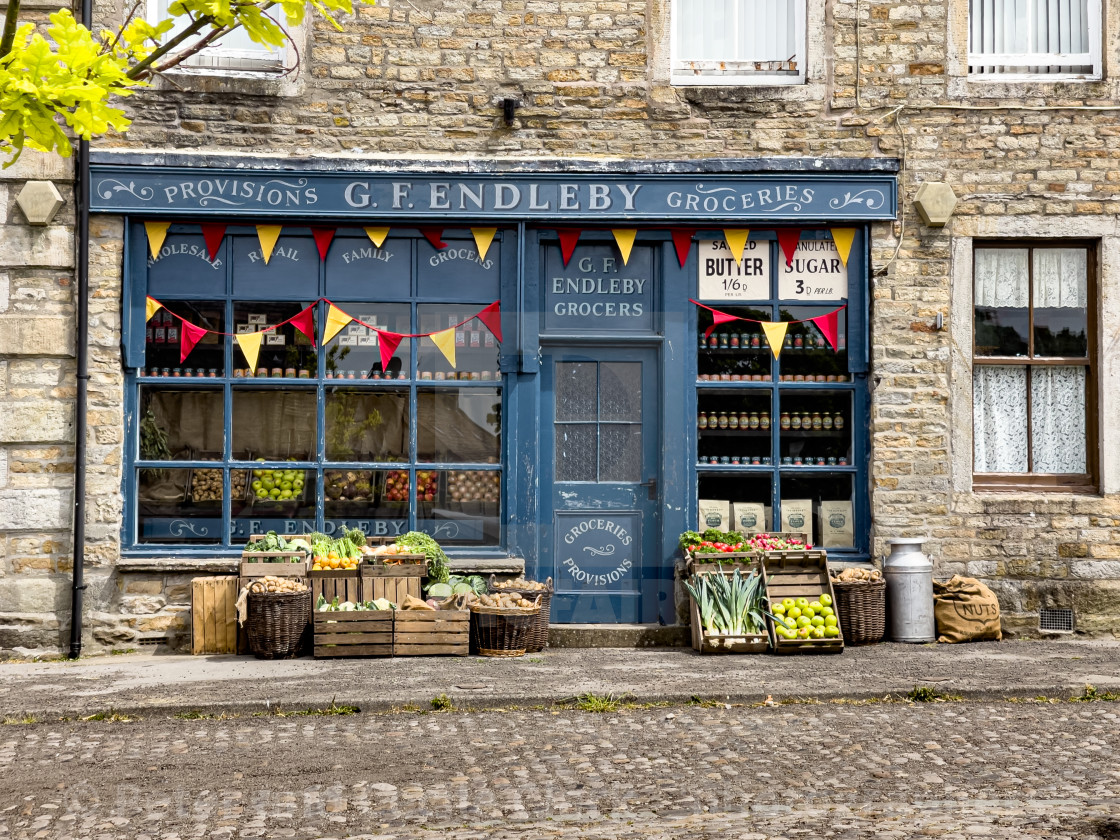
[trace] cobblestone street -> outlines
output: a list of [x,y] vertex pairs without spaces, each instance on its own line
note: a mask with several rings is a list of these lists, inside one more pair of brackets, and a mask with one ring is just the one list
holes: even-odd
[[894,702],[857,705],[835,703],[723,708],[692,706],[648,708],[599,714],[573,710],[412,713],[190,720],[173,718],[10,725],[0,728],[0,760],[6,787],[0,798],[0,839],[52,838],[155,840],[194,837],[356,837],[763,838],[1106,838],[1120,837],[1120,703],[955,702],[922,704]]

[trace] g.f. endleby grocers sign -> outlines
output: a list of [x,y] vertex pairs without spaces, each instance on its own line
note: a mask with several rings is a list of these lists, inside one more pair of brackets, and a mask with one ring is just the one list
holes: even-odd
[[740,258],[736,260],[725,240],[715,240],[701,240],[698,244],[698,291],[701,299],[715,301],[742,301],[765,300],[770,299],[773,265],[777,263],[778,297],[783,300],[843,300],[848,296],[848,271],[832,239],[804,239],[800,241],[791,260],[787,263],[773,240],[748,240]]
[[104,213],[172,214],[182,217],[245,215],[255,217],[329,216],[336,219],[455,218],[472,221],[487,218],[569,220],[674,220],[699,222],[722,220],[884,220],[895,218],[896,183],[893,175],[873,174],[751,174],[654,175],[598,174],[388,174],[239,170],[123,165],[94,163],[92,170],[91,210]]

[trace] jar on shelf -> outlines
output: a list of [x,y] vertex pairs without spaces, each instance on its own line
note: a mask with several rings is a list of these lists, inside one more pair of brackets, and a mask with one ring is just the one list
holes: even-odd
[[708,348],[708,338],[701,333],[700,333],[698,337],[699,350],[704,350]]
[[802,428],[805,430],[812,430],[812,416],[810,412],[804,412],[802,415]]
[[707,345],[709,349],[714,349],[718,348],[719,344],[719,335],[713,332],[708,336],[707,341]]
[[822,430],[823,426],[822,416],[820,412],[814,412],[811,418],[811,422],[813,430]]
[[739,426],[743,429],[750,428],[750,416],[748,412],[744,411],[739,414]]
[[780,417],[780,430],[789,430],[791,427],[791,420],[789,412],[781,412]]
[[790,416],[790,429],[795,430],[800,430],[802,427],[802,419],[800,414],[794,411]]
[[719,336],[718,349],[729,349],[729,333],[720,333]]
[[739,415],[735,412],[731,412],[728,418],[728,430],[738,430],[740,427],[739,419]]
[[771,421],[769,412],[765,411],[759,415],[759,428],[765,431],[770,429],[771,425]]
[[750,345],[752,349],[759,349],[761,345],[761,336],[756,333],[755,334],[751,334]]
[[755,412],[751,412],[749,416],[749,428],[752,430],[758,430],[760,426],[760,420],[759,415]]
[[703,430],[708,428],[708,418],[705,412],[701,411],[698,416],[698,422],[697,424],[699,429]]
[[738,333],[730,333],[728,343],[730,349],[739,349],[740,345],[740,337]]
[[793,337],[793,349],[798,350],[803,349],[804,345],[804,341],[803,336],[799,334]]
[[728,416],[726,412],[719,412],[717,418],[717,425],[719,429],[727,429],[729,425]]
[[793,350],[793,344],[791,335],[787,333],[785,336],[783,344],[783,350]]
[[836,430],[842,430],[844,427],[845,421],[842,413],[838,412],[834,414],[833,425]]
[[832,430],[834,425],[833,418],[832,414],[826,412],[822,416],[822,430]]

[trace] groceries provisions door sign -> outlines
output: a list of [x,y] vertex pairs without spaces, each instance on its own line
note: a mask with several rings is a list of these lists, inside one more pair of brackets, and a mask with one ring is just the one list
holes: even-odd
[[612,512],[598,513],[555,513],[556,545],[556,591],[636,592],[640,585],[641,515],[637,512]]

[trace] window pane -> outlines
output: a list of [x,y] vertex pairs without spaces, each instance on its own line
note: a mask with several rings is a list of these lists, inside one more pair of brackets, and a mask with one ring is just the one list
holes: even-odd
[[771,457],[771,392],[753,393],[730,391],[699,391],[698,396],[698,456],[701,463],[769,464]]
[[454,328],[453,340],[456,360],[455,367],[431,341],[422,341],[418,347],[417,367],[419,379],[498,380],[498,351],[496,338],[478,318],[473,317],[482,307],[476,303],[454,306],[422,305],[418,307],[419,333],[432,333]]
[[750,320],[733,322],[717,325],[708,336],[703,335],[713,324],[712,311],[702,308],[698,309],[698,332],[701,345],[698,356],[698,374],[701,381],[771,381],[772,355],[758,321],[773,321],[773,310],[765,309],[720,306],[720,310]]
[[140,391],[139,434],[139,459],[144,460],[220,460],[223,454],[223,432],[224,424],[223,395],[220,390],[168,389],[158,386],[142,386]]
[[641,482],[642,450],[642,427],[641,423],[627,424],[602,423],[600,427],[599,482]]
[[1028,470],[1027,445],[1027,406],[1026,367],[986,366],[974,366],[973,377],[974,470],[978,473],[1022,473]]
[[260,347],[255,370],[249,371],[247,362],[238,344],[234,342],[233,362],[235,370],[240,369],[243,376],[272,377],[303,377],[306,370],[308,376],[317,376],[317,355],[308,337],[298,330],[291,323],[280,325],[306,308],[309,303],[285,303],[255,302],[234,303],[234,332],[239,334],[258,332],[270,326],[275,328],[265,332]]
[[854,544],[853,476],[848,473],[814,473],[810,475],[800,475],[783,471],[780,485],[781,517],[772,525],[775,531],[803,531],[809,538],[810,545],[825,548],[852,548]]
[[[137,518],[137,540],[142,544],[165,543],[209,544],[222,542],[223,536],[222,504],[219,491],[217,499],[213,498],[212,485],[208,480],[192,482],[190,468],[171,469],[142,469],[138,471]],[[220,487],[220,470],[208,471],[218,474]]]
[[233,544],[243,541],[253,534],[274,530],[278,533],[289,535],[308,532],[314,529],[316,510],[316,476],[313,470],[298,468],[256,468],[252,470],[231,470],[231,486],[240,487],[244,482],[248,488],[244,495],[234,492],[231,504],[233,524]]
[[[219,333],[224,331],[225,303],[212,301],[166,301],[146,324],[145,371],[147,375],[172,375],[176,369],[190,369],[192,375],[208,375],[211,370],[222,376],[224,369],[224,339]],[[209,331],[198,342],[184,361],[180,361],[182,323],[181,319]]]
[[493,470],[468,470],[438,471],[417,471],[418,486],[422,475],[426,483],[424,497],[417,501],[417,528],[429,534],[443,545],[498,545],[500,535],[500,523],[501,473]]
[[340,528],[358,528],[371,535],[388,535],[407,531],[407,515],[403,520],[404,530],[397,531],[384,522],[379,523],[378,519],[401,521],[399,508],[382,515],[377,506],[378,492],[385,487],[385,472],[366,470],[324,470],[324,516],[327,532],[332,533]]
[[380,337],[375,328],[399,334],[411,333],[409,305],[379,303],[375,304],[352,304],[344,306],[346,313],[372,328],[356,323],[348,324],[326,344],[325,378],[366,379],[409,379],[410,349],[409,339],[402,339],[390,358],[387,375],[383,369],[380,350]]
[[361,461],[388,462],[407,461],[409,450],[409,429],[408,392],[404,390],[381,390],[328,388],[325,396],[326,461]]
[[600,366],[599,399],[600,407],[600,421],[641,421],[642,387],[641,364],[636,362],[603,362]]
[[598,427],[596,423],[557,423],[556,428],[555,475],[558,482],[593,482],[597,480],[598,472]]
[[676,24],[678,28],[678,61],[736,62],[782,62],[797,55],[796,3],[786,0],[692,0],[677,6]]
[[781,408],[778,420],[780,432],[780,456],[784,465],[825,466],[852,464],[852,398],[850,392],[810,391],[783,390],[780,394]]
[[1088,280],[1087,251],[1082,249],[1037,248],[1033,253],[1034,352],[1036,356],[1086,356],[1088,352]]
[[[837,348],[833,348],[817,325],[809,319],[835,311],[834,306],[814,307],[799,307],[783,306],[780,310],[780,320],[802,322],[789,325],[779,361],[781,381],[846,381],[848,368],[846,308],[837,312]],[[768,344],[763,336],[762,349],[769,354]],[[803,375],[804,380],[796,378]]]
[[424,462],[438,461],[472,463],[498,463],[500,457],[501,413],[501,395],[499,389],[454,386],[417,391],[418,426],[417,437],[417,460]]
[[556,420],[561,421],[592,421],[598,418],[597,391],[597,364],[593,362],[565,362],[556,364],[555,402],[556,406]]
[[316,452],[316,392],[309,390],[233,390],[232,457],[237,460],[265,459],[274,461],[293,460],[310,460]]
[[1086,472],[1085,367],[1033,367],[1031,371],[1031,418],[1033,471],[1037,473],[1063,473],[1081,474]]
[[1028,251],[1024,249],[977,249],[974,254],[975,353],[980,356],[1025,356],[1028,351],[1029,308],[1028,283]]

